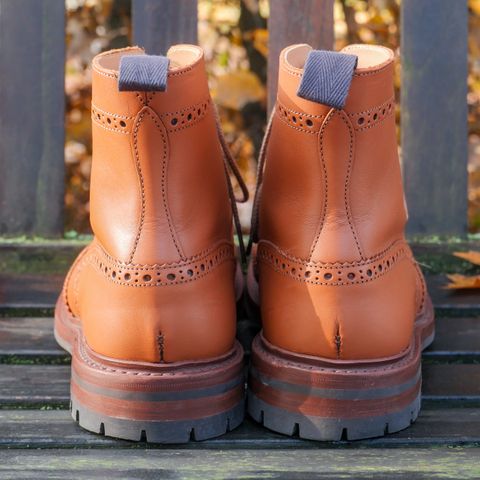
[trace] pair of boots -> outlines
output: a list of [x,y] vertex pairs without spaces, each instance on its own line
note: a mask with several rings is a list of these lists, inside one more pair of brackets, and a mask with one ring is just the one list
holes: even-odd
[[[245,286],[233,239],[233,215],[238,232],[241,256],[245,255],[229,171],[237,176],[245,198],[248,194],[223,138],[209,93],[202,49],[193,45],[172,46],[166,57],[151,57],[137,47],[101,53],[93,60],[93,161],[91,179],[91,222],[95,237],[77,258],[67,277],[55,311],[55,333],[59,344],[72,353],[71,408],[73,417],[87,430],[125,439],[172,443],[208,439],[237,427],[244,420],[244,367],[242,346],[235,340],[237,303]],[[392,51],[382,47],[353,45],[339,53],[315,51],[306,45],[293,45],[281,52],[277,101],[261,152],[252,227],[251,254],[246,289],[250,298],[260,306],[263,330],[253,341],[248,390],[248,411],[255,420],[278,432],[318,440],[353,439],[378,436],[405,428],[417,417],[420,406],[421,350],[433,340],[433,311],[421,273],[403,236],[406,217],[395,133]]]

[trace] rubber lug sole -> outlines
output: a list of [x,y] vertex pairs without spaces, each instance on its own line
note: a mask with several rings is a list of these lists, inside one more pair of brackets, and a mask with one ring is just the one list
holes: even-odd
[[118,361],[95,354],[87,345],[81,331],[80,322],[71,315],[61,297],[55,310],[55,336],[59,344],[72,354],[71,397],[71,411],[73,419],[84,429],[110,437],[128,440],[171,444],[205,440],[219,436],[239,426],[243,421],[245,409],[245,385],[242,347],[237,341],[233,349],[222,357],[206,361],[163,364]]
[[351,440],[378,437],[405,429],[415,421],[419,413],[421,404],[421,351],[434,340],[434,318],[432,304],[428,301],[424,312],[417,318],[413,337],[409,348],[404,354],[393,358],[368,362],[339,362],[288,352],[272,345],[260,333],[253,341],[247,404],[247,411],[253,419],[273,431],[287,435],[312,440],[328,441]]

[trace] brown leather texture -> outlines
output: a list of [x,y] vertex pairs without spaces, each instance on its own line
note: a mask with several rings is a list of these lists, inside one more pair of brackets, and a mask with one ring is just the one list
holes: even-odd
[[344,110],[338,110],[298,97],[296,92],[302,75],[303,64],[310,48],[306,45],[295,45],[285,49],[280,56],[278,96],[267,146],[264,175],[259,204],[259,232],[255,267],[258,276],[264,337],[272,344],[289,351],[333,359],[373,359],[395,355],[405,350],[411,341],[416,316],[424,306],[426,294],[424,281],[404,237],[404,227],[407,219],[396,138],[393,74],[393,52],[383,47],[353,45],[343,50],[358,56],[358,63]]
[[209,93],[202,49],[191,45],[178,45],[169,50],[170,65],[166,92],[118,92],[118,69],[122,55],[143,55],[143,51],[136,47],[102,53],[93,60],[92,128],[93,132],[93,158],[91,180],[91,223],[95,238],[72,267],[64,289],[65,300],[73,315],[80,319],[87,344],[98,354],[118,359],[152,362],[171,362],[203,359],[221,356],[233,347],[235,332],[235,255],[232,234],[232,209],[230,204],[224,159],[218,135],[214,108]]

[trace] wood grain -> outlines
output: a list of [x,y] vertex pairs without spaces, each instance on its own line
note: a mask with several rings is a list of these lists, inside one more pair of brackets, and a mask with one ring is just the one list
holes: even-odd
[[167,448],[160,450],[143,449],[133,450],[126,453],[124,449],[81,449],[77,450],[65,449],[30,450],[18,449],[0,451],[0,479],[13,478],[31,479],[58,478],[73,478],[77,479],[108,478],[114,476],[115,480],[160,478],[165,480],[218,478],[225,479],[255,479],[298,480],[351,478],[360,479],[410,479],[414,480],[455,479],[478,479],[480,475],[480,449],[463,447],[451,448],[444,447],[432,449],[399,448],[395,449],[336,449],[322,448],[303,450],[282,449],[270,450],[259,449],[217,450],[186,450]]
[[59,236],[63,234],[64,174],[64,121],[65,111],[64,74],[65,52],[65,3],[57,0],[0,0],[0,121],[0,231],[0,235],[34,234],[44,236]]
[[[275,433],[264,428],[247,417],[242,425],[225,436],[207,441],[176,447],[183,449],[236,449],[240,448],[258,449],[286,448],[307,449],[314,449],[320,446],[363,447],[435,446],[444,445],[455,446],[480,442],[480,408],[445,408],[428,406],[423,408],[417,421],[409,429],[380,438],[351,442],[333,442],[321,444]],[[138,443],[118,440],[87,432],[73,422],[69,411],[63,410],[0,410],[0,423],[2,427],[2,434],[0,438],[0,448],[22,448],[28,446],[32,448],[101,448],[105,447],[138,448]],[[152,445],[151,448],[163,448],[159,445]]]
[[268,78],[268,112],[274,107],[277,92],[278,74],[278,61],[281,50],[290,44],[306,43],[311,45],[314,49],[332,49],[334,40],[333,27],[333,0],[276,0],[270,3],[270,15],[268,23],[269,33]]
[[436,0],[404,0],[402,4],[401,35],[402,89],[401,99],[402,151],[406,193],[410,216],[408,227],[409,233],[424,234],[465,234],[467,226],[467,67],[468,14],[466,1]]
[[197,0],[132,0],[132,18],[134,43],[139,45],[145,48],[148,54],[165,55],[169,47],[175,44],[184,43],[197,44]]

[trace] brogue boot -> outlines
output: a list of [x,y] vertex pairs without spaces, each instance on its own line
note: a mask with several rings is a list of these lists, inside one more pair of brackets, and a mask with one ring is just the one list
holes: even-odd
[[253,218],[253,260],[249,267],[249,295],[260,304],[262,331],[254,340],[249,383],[248,409],[253,418],[276,432],[318,440],[360,439],[398,431],[410,425],[418,415],[421,395],[421,351],[434,339],[433,311],[422,274],[405,239],[404,228],[407,217],[397,148],[394,99],[394,54],[388,48],[354,44],[338,52],[313,51],[308,45],[295,45],[285,49],[280,56],[278,96],[260,157],[259,180]]
[[101,53],[93,61],[92,127],[93,133],[90,216],[94,239],[78,257],[68,275],[55,311],[55,331],[58,342],[72,354],[71,401],[72,414],[81,426],[91,431],[125,439],[175,443],[214,437],[238,426],[244,414],[243,350],[235,339],[237,290],[235,284],[237,264],[234,247],[232,214],[236,209],[228,173],[229,166],[238,177],[238,172],[226,148],[209,93],[202,49],[191,44],[171,47],[166,57],[146,55],[137,47]]

